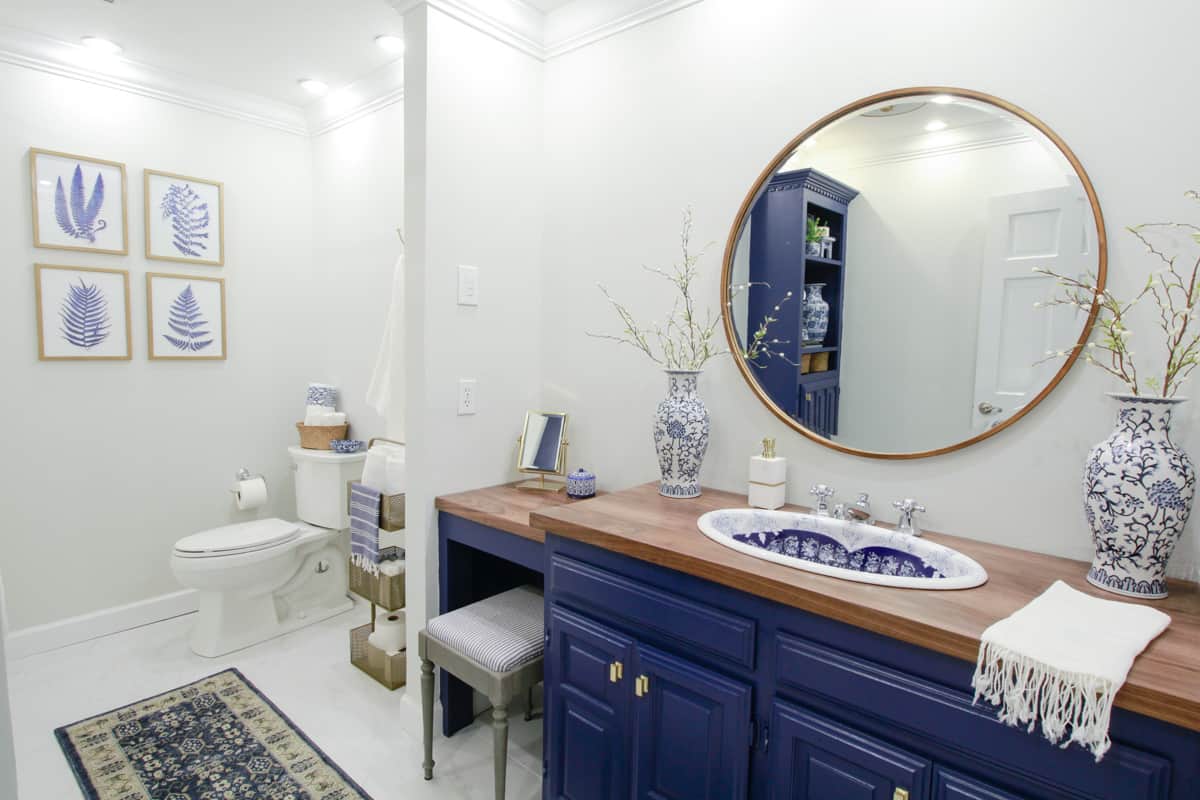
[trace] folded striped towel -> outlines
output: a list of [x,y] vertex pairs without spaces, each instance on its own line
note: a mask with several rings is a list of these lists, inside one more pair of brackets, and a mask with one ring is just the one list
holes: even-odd
[[1065,748],[1075,741],[1090,750],[1099,762],[1110,747],[1109,726],[1114,699],[1139,653],[1170,624],[1170,616],[1150,607],[1094,598],[1057,581],[1041,595],[1007,618],[996,622],[983,632],[976,671],[972,680],[976,701],[982,698],[999,707],[999,720],[1010,726],[1025,726],[1031,734],[1039,721],[1044,738]]
[[380,559],[379,528],[382,496],[380,492],[358,483],[351,483],[350,495],[351,560],[353,564],[373,574],[377,574]]

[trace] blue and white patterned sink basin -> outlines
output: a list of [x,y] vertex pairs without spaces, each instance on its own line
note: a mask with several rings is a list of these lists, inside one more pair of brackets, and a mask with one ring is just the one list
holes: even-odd
[[801,513],[752,509],[723,509],[704,514],[698,521],[700,532],[722,545],[754,557],[811,572],[847,580],[895,587],[944,590],[972,588],[986,583],[987,573],[979,563],[955,550],[927,540],[868,524]]

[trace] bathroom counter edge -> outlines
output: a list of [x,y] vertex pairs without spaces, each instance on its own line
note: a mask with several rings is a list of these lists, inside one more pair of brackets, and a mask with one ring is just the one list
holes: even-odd
[[[959,537],[927,532],[928,539],[953,547],[980,562],[989,573],[988,583],[975,589],[951,591],[897,589],[835,579],[757,559],[726,548],[698,533],[696,518],[714,509],[746,506],[744,496],[705,488],[702,497],[684,500],[660,497],[654,482],[571,505],[530,509],[527,524],[544,531],[665,567],[964,660],[975,661],[984,629],[1028,603],[1057,580],[1104,600],[1127,599],[1092,588],[1085,580],[1086,563]],[[1115,702],[1118,707],[1200,732],[1200,585],[1172,580],[1170,597],[1162,601],[1137,601],[1170,614],[1172,625],[1139,656]]]
[[521,481],[439,496],[435,498],[435,508],[440,511],[537,542],[544,542],[545,531],[530,524],[530,514],[537,510],[573,505],[585,501],[568,497],[564,491],[552,492],[516,488]]

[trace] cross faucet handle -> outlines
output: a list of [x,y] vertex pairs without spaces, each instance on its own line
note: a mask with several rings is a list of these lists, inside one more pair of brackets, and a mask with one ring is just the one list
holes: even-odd
[[899,511],[899,518],[897,524],[897,530],[901,533],[905,533],[914,536],[921,536],[920,530],[914,522],[913,518],[916,513],[922,513],[926,511],[925,507],[912,498],[906,498],[902,500],[895,500],[892,505]]
[[817,506],[815,510],[818,515],[829,515],[829,499],[835,495],[835,489],[824,484],[814,484],[809,492],[817,498]]
[[914,512],[925,512],[926,508],[918,503],[912,498],[904,498],[906,499],[894,501],[892,505],[903,514],[907,514],[911,515]]

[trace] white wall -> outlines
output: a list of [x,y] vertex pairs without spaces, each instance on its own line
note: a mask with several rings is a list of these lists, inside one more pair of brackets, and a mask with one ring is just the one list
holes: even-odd
[[[401,215],[399,193],[390,189],[377,206],[351,198],[355,192],[402,180],[398,154],[375,160],[376,176],[367,180],[370,151],[354,153],[351,138],[365,131],[378,138],[365,120],[324,137],[315,146],[309,139],[81,82],[3,64],[3,124],[0,131],[0,213],[7,222],[0,230],[0,294],[5,300],[6,337],[0,352],[0,409],[9,457],[2,469],[5,534],[0,539],[0,564],[7,578],[11,624],[16,630],[179,590],[167,564],[173,542],[189,532],[257,516],[294,514],[287,446],[296,440],[294,423],[302,414],[304,388],[310,380],[341,381],[346,389],[355,434],[381,433],[381,422],[357,406],[378,344],[395,247],[393,229]],[[130,253],[126,258],[32,248],[27,156],[30,145],[122,161],[128,168]],[[33,262],[121,268],[131,271],[133,361],[126,363],[38,363],[33,300]],[[146,261],[142,243],[142,168],[161,169],[225,181],[227,263],[222,269]],[[229,359],[208,364],[146,361],[144,273],[148,271],[213,275],[226,278]],[[236,512],[227,488],[240,465],[265,474],[272,490],[272,503],[256,515]]]
[[[516,445],[525,410],[538,407],[542,384],[539,310],[542,305],[542,64],[425,5],[405,14],[406,231],[409,239],[406,335],[409,382],[406,397],[410,468],[407,524],[409,648],[415,653],[417,632],[437,607],[437,550],[433,498],[444,493],[496,484],[512,479]],[[479,267],[479,307],[457,306],[457,265]],[[478,379],[478,414],[457,417],[457,380],[462,377]],[[419,659],[409,659],[409,686],[418,687]]]
[[0,580],[0,797],[17,800],[17,786],[14,741],[11,721],[10,702],[7,684],[7,662],[5,654],[6,646],[7,617],[4,587]]
[[[593,283],[599,278],[643,314],[664,312],[670,296],[640,271],[640,263],[666,261],[674,255],[680,208],[694,203],[698,241],[724,240],[739,205],[762,168],[791,137],[826,113],[867,94],[904,86],[943,84],[977,88],[1015,102],[1038,115],[1070,143],[1095,182],[1108,223],[1113,287],[1123,291],[1140,282],[1150,265],[1122,226],[1195,212],[1183,198],[1200,111],[1176,98],[1190,96],[1194,62],[1187,46],[1163,47],[1161,36],[1131,36],[1128,31],[1148,24],[1141,9],[1109,4],[1101,14],[1083,0],[1050,4],[1024,0],[1006,6],[1003,14],[977,4],[852,2],[821,6],[815,32],[812,6],[784,0],[707,0],[687,9],[551,61],[546,66],[546,202],[543,337],[544,404],[572,413],[572,463],[593,466],[604,488],[613,489],[656,478],[650,417],[665,388],[661,374],[633,351],[585,336],[586,331],[612,331],[617,323]],[[1077,492],[1085,453],[1112,428],[1115,408],[1101,393],[1116,388],[1099,373],[1076,368],[1047,400],[1013,429],[972,448],[930,460],[890,462],[844,456],[811,443],[789,430],[757,402],[728,359],[711,363],[699,386],[713,416],[712,440],[702,477],[707,485],[744,492],[747,460],[764,434],[778,437],[780,453],[790,458],[789,497],[803,503],[811,482],[826,481],[846,495],[869,490],[881,511],[893,497],[916,496],[928,506],[927,527],[1036,550],[1090,559],[1091,547]],[[700,296],[718,307],[719,246],[707,262]],[[1200,23],[1200,9],[1189,3],[1171,3],[1171,27],[1180,31]],[[1200,457],[1194,410],[1179,422],[1176,440]],[[1192,568],[1199,548],[1192,529],[1173,563],[1177,574]],[[1117,60],[1095,56],[1120,51]]]

